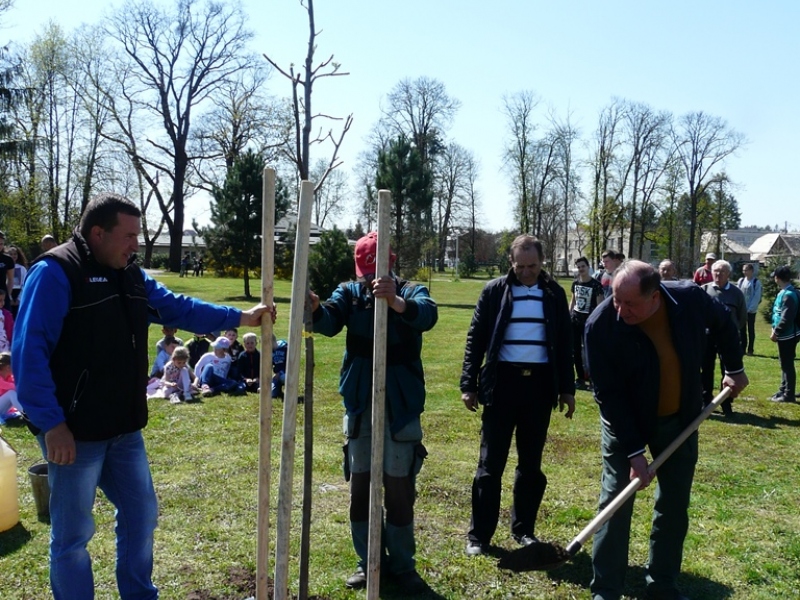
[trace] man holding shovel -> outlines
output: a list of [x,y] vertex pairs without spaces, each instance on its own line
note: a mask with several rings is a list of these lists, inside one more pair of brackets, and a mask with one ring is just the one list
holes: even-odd
[[[358,281],[341,284],[323,305],[316,294],[310,293],[314,331],[330,337],[347,327],[346,347],[341,370],[339,390],[345,405],[344,431],[346,438],[344,465],[345,477],[350,483],[350,521],[353,544],[359,559],[357,569],[346,581],[347,588],[366,588],[370,505],[370,472],[372,456],[371,419],[373,348],[375,339],[374,316],[376,308],[388,309],[385,398],[384,488],[385,522],[383,537],[388,572],[405,594],[414,595],[427,591],[427,586],[415,570],[414,510],[416,476],[427,453],[422,443],[420,416],[424,409],[425,387],[421,358],[422,334],[437,324],[438,308],[425,287],[408,282],[391,275],[376,278],[377,234],[373,232],[358,240],[355,250],[355,268]],[[393,265],[396,255],[390,254],[389,269]]]
[[[657,457],[703,410],[701,371],[706,329],[717,346],[727,370],[722,384],[730,389],[733,398],[747,386],[737,329],[726,306],[714,300],[692,282],[662,282],[656,269],[642,261],[630,260],[616,272],[612,286],[612,302],[604,302],[589,318],[586,329],[587,360],[601,414],[603,466],[599,509],[603,509],[637,476],[646,487],[656,476],[648,472],[645,446]],[[648,598],[655,600],[683,600],[677,588],[684,542],[688,527],[688,508],[698,449],[696,431],[659,468],[646,577]],[[633,496],[595,534],[593,548],[594,577],[591,586],[594,600],[615,600],[621,597],[628,560],[628,549]]]

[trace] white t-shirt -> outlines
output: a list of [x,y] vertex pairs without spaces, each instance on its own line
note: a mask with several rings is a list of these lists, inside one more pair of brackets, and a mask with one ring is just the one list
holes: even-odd
[[199,377],[206,365],[211,364],[215,374],[226,379],[232,362],[232,357],[227,353],[222,357],[218,357],[214,352],[210,352],[203,355],[198,361],[195,366],[195,374]]

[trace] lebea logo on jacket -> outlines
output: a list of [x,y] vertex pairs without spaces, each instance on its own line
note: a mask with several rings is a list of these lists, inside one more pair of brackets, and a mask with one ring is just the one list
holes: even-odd
[[88,277],[86,280],[87,283],[108,283],[107,277],[103,276],[98,276],[96,277]]

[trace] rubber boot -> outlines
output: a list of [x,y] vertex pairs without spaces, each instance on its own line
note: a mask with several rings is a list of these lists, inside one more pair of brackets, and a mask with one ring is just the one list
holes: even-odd
[[414,528],[413,524],[398,527],[387,523],[385,527],[385,544],[388,555],[388,566],[389,572],[393,575],[401,575],[407,573],[415,572],[415,548]]

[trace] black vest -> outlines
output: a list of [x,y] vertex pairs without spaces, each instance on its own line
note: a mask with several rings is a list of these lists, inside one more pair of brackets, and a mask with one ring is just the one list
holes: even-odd
[[148,421],[146,394],[148,359],[148,306],[143,274],[138,265],[130,264],[125,269],[113,269],[96,262],[84,239],[76,233],[71,241],[52,250],[45,255],[56,260],[63,269],[70,283],[72,296],[68,314],[64,320],[61,335],[50,360],[50,367],[56,388],[56,397],[65,414],[67,423],[76,440],[97,441],[142,429]]

